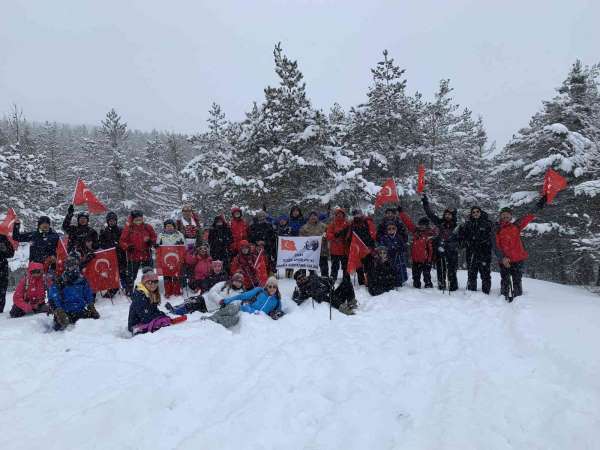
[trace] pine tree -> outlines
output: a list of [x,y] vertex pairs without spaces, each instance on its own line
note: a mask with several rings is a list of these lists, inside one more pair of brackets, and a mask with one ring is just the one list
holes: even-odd
[[123,202],[127,201],[129,172],[126,170],[124,151],[125,142],[128,136],[127,124],[123,122],[121,118],[113,108],[107,114],[105,120],[102,121],[101,134],[110,152],[110,171],[107,177],[112,184],[114,193],[117,199]]

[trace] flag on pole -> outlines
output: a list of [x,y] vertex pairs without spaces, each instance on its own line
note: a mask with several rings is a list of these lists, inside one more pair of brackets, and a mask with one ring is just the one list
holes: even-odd
[[106,212],[107,210],[106,206],[88,189],[84,181],[80,177],[77,181],[72,203],[75,205],[86,205],[89,212],[93,214],[98,214]]
[[68,236],[64,236],[57,242],[56,255],[56,273],[59,277],[64,271],[65,262],[68,256],[67,247],[68,249]]
[[185,257],[185,253],[186,249],[185,245],[161,245],[156,249],[157,271],[158,276],[176,277],[180,277]]
[[0,234],[5,235],[15,250],[16,250],[18,246],[18,242],[13,239],[13,231],[14,223],[17,217],[15,212],[13,208],[8,208],[6,215],[4,219],[0,224]]
[[418,169],[418,173],[417,190],[416,188],[417,193],[421,193],[424,191],[425,183],[425,168],[424,164],[419,164]]
[[95,252],[95,256],[85,267],[82,272],[84,276],[88,281],[93,292],[104,291],[110,289],[119,289],[120,283],[117,254],[115,248]]
[[263,249],[261,249],[257,257],[255,264],[255,268],[258,280],[261,286],[265,286],[268,278],[268,273],[267,269],[266,260]]
[[353,232],[353,233],[348,260],[348,264],[347,269],[348,273],[355,272],[358,267],[359,269],[362,265],[362,259],[367,256],[370,252],[369,248],[365,245],[363,241]]
[[388,179],[383,185],[381,189],[378,193],[376,197],[375,203],[375,207],[379,207],[386,203],[398,203],[399,201],[396,185],[393,179]]
[[553,200],[559,192],[567,187],[567,180],[557,172],[550,168],[546,172],[542,189],[542,194],[547,196],[546,200],[547,204],[551,204]]

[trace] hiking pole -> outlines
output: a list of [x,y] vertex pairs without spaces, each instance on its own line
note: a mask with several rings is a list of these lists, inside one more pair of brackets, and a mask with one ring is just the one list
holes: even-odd
[[508,280],[509,282],[508,287],[508,291],[507,293],[508,295],[506,299],[507,302],[510,303],[514,300],[514,292],[512,275],[509,270],[508,276]]
[[330,303],[329,312],[329,316],[330,322],[332,319],[332,307],[334,287],[334,283],[331,283],[330,286],[330,290],[329,305]]

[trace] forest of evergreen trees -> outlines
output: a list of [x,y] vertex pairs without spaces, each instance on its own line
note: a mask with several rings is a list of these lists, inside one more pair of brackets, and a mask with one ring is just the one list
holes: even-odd
[[[512,204],[520,213],[532,209],[547,168],[552,167],[569,179],[569,185],[527,230],[526,244],[530,251],[529,276],[567,283],[600,284],[600,94],[598,90],[600,67],[574,62],[554,97],[544,101],[540,109],[503,149],[497,150],[488,142],[483,119],[456,101],[449,79],[441,79],[436,93],[410,93],[407,75],[386,50],[372,71],[364,102],[345,111],[336,103],[327,112],[313,107],[298,63],[288,57],[278,43],[273,53],[278,85],[265,87],[263,100],[250,105],[243,121],[229,121],[219,105],[210,105],[207,129],[191,136],[161,131],[144,132],[131,129],[113,108],[95,126],[30,122],[18,105],[12,105],[0,122],[0,215],[12,206],[28,228],[34,225],[36,217],[43,213],[61,221],[71,198],[77,177],[83,178],[102,201],[123,216],[133,207],[144,210],[150,221],[159,222],[177,213],[183,200],[194,204],[208,223],[218,213],[227,213],[233,204],[243,207],[249,215],[265,205],[272,214],[287,212],[291,205],[324,209],[330,206],[360,207],[373,213],[373,199],[384,179],[394,177],[404,206],[414,217],[423,214],[415,192],[418,164],[427,165],[427,190],[435,207],[454,206],[465,216],[470,206],[477,203],[494,218],[499,207]],[[99,216],[93,223],[98,226],[104,221]]]

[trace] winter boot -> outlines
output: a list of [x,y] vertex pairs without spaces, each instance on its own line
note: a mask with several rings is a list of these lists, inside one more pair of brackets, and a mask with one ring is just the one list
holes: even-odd
[[96,309],[94,304],[90,304],[87,308],[87,312],[86,310],[88,316],[93,319],[96,320],[100,318],[100,316]]
[[348,304],[348,302],[343,302],[345,303],[340,304],[338,308],[339,311],[344,314],[349,315],[354,315],[354,311],[352,309]]
[[54,328],[56,331],[63,330],[68,326],[70,322],[68,317],[64,310],[60,308],[54,310],[54,322],[55,320]]
[[348,299],[347,303],[349,307],[353,310],[357,308],[358,308],[358,303],[356,299],[357,298],[353,298],[349,300]]

